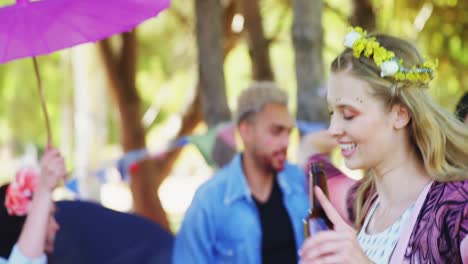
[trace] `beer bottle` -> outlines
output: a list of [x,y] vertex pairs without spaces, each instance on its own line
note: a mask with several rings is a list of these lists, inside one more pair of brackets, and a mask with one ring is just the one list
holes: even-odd
[[309,177],[309,196],[311,209],[310,207],[307,217],[303,220],[305,236],[307,238],[316,234],[321,231],[332,229],[333,225],[332,223],[326,215],[321,205],[318,200],[314,194],[314,187],[319,186],[324,193],[328,198],[328,191],[326,174],[325,172],[323,163],[319,162],[310,164]]

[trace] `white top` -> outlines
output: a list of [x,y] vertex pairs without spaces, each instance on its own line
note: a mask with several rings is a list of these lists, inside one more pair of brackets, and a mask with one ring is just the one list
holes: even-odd
[[367,234],[365,230],[366,230],[369,223],[375,211],[379,204],[379,201],[377,200],[367,215],[364,223],[358,235],[358,240],[365,253],[374,263],[379,264],[385,264],[389,263],[390,258],[399,239],[402,228],[409,218],[411,212],[414,205],[412,205],[406,210],[400,218],[385,230],[383,232],[371,235]]
[[24,255],[21,251],[17,245],[16,244],[13,248],[9,258],[6,260],[0,257],[0,264],[46,264],[47,262],[47,258],[44,254],[40,258],[31,259],[25,256]]

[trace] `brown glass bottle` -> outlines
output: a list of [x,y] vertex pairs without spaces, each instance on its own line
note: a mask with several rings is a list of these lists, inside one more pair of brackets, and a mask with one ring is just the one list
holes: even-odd
[[333,224],[326,215],[320,203],[314,194],[314,187],[319,186],[324,193],[328,198],[328,191],[326,174],[325,172],[323,163],[319,162],[320,163],[313,163],[310,165],[309,176],[309,190],[310,208],[307,217],[303,220],[305,236],[307,238],[321,231],[328,230],[333,228]]

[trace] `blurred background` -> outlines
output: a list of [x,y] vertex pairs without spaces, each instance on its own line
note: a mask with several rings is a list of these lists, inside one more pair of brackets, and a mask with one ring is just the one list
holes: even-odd
[[[95,44],[88,44],[39,57],[46,99],[52,121],[53,143],[64,153],[70,174],[64,185],[55,192],[56,199],[86,199],[98,201],[107,207],[124,212],[135,212],[152,219],[175,233],[197,187],[242,147],[234,128],[229,122],[239,94],[252,80],[273,80],[289,93],[291,110],[301,125],[292,135],[289,156],[292,161],[298,161],[299,136],[329,121],[325,101],[325,87],[331,61],[343,48],[343,39],[350,25],[360,26],[369,31],[392,34],[407,39],[416,44],[428,59],[439,61],[437,76],[430,91],[438,103],[451,112],[462,94],[468,90],[468,1],[464,0],[223,0],[172,0],[171,7],[156,17],[147,21],[131,32],[115,36]],[[29,58],[0,64],[0,184],[11,181],[17,168],[24,166],[36,166],[45,146],[46,132],[37,92],[32,63]],[[338,153],[334,153],[332,161],[352,177],[359,178],[360,173],[346,171]],[[0,5],[12,4],[13,0],[0,0]]]

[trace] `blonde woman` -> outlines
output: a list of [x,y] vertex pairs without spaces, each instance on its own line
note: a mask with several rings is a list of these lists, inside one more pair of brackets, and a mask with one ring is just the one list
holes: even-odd
[[369,171],[357,192],[356,206],[357,220],[357,231],[346,223],[318,189],[317,194],[334,226],[334,230],[322,232],[305,241],[300,251],[301,263],[468,263],[468,127],[437,105],[428,94],[427,89],[434,73],[434,66],[424,61],[414,46],[401,39],[384,35],[368,35],[360,29],[355,29],[345,37],[345,44],[348,48],[332,62],[327,98],[331,114],[331,123],[328,130],[339,142],[347,167]]

